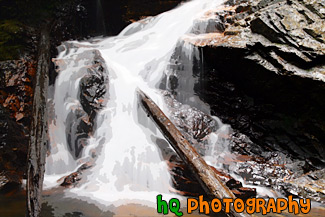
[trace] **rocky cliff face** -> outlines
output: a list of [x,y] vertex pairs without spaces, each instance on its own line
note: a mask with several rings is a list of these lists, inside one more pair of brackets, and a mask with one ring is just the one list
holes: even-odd
[[324,123],[325,117],[322,109],[325,105],[322,97],[325,92],[325,46],[324,3],[314,1],[264,1],[228,1],[228,6],[221,8],[217,11],[211,11],[208,19],[213,20],[216,27],[214,31],[187,38],[190,42],[200,47],[204,57],[206,69],[202,80],[204,88],[196,88],[201,97],[211,104],[215,114],[238,130],[247,134],[255,141],[271,149],[281,149],[297,157],[307,158],[317,164],[324,159],[325,128]]
[[[325,21],[325,4],[321,1],[296,0],[258,1],[240,0],[242,1],[229,1],[223,6],[214,11],[210,11],[203,19],[208,23],[207,34],[192,34],[183,39],[199,47],[204,60],[204,70],[196,87],[197,94],[211,106],[213,115],[220,117],[225,123],[229,123],[236,130],[249,136],[234,134],[231,149],[240,154],[264,158],[262,162],[256,159],[238,165],[232,169],[239,172],[250,183],[274,186],[284,193],[300,195],[315,193],[314,197],[324,201],[324,194],[304,185],[294,186],[276,181],[285,178],[290,171],[295,171],[296,180],[302,174],[324,168],[325,158],[325,114],[323,110],[325,103],[323,96],[325,92]],[[272,169],[272,173],[266,172],[265,166]],[[318,175],[314,180],[321,180],[322,176]],[[276,165],[287,165],[281,168]]]
[[306,0],[302,1],[286,1],[282,0],[274,1],[262,0],[264,1],[241,1],[235,5],[229,3],[231,6],[225,10],[217,11],[215,14],[223,23],[224,30],[218,34],[205,40],[198,41],[197,43],[204,46],[215,47],[227,47],[244,52],[244,57],[258,64],[266,70],[277,74],[288,75],[295,75],[325,81],[324,57],[325,47],[325,23],[324,25],[325,14],[324,3]]

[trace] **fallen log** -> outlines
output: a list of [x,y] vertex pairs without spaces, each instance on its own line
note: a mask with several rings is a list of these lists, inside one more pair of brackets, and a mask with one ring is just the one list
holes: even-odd
[[[235,199],[236,197],[228,187],[222,182],[218,176],[213,170],[197,152],[194,148],[184,137],[181,133],[175,126],[160,109],[145,93],[138,89],[137,91],[140,103],[149,116],[153,119],[159,129],[179,156],[187,165],[204,190],[208,196],[212,199],[216,198],[221,200],[224,198],[230,198]],[[230,212],[231,216],[240,217],[245,217],[250,216],[246,213],[237,213],[231,205]]]

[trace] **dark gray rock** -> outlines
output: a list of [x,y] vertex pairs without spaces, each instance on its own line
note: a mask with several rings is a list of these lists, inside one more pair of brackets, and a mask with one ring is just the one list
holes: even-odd
[[103,60],[95,59],[94,64],[91,68],[87,69],[87,75],[82,78],[80,82],[80,94],[79,96],[81,104],[85,112],[90,116],[92,116],[92,113],[95,112],[99,111],[103,106],[104,102],[104,97],[106,93],[107,83],[107,76],[106,71],[103,66]]
[[98,111],[104,106],[108,98],[108,92],[107,94],[108,84],[108,73],[104,61],[100,55],[97,51],[91,51],[84,55],[90,55],[91,61],[85,63],[84,67],[80,69],[86,71],[85,75],[82,78],[79,83],[79,92],[78,97],[80,104],[80,106],[73,110],[71,110],[67,117],[66,122],[66,138],[69,150],[73,157],[77,159],[81,157],[82,151],[87,144],[88,137],[93,133],[95,123],[95,119]]
[[196,150],[202,155],[204,155],[206,150],[206,145],[208,144],[204,140],[210,133],[215,131],[218,129],[218,125],[216,121],[212,117],[197,109],[188,105],[178,102],[170,92],[166,91],[164,93],[164,98],[170,112],[170,119],[175,125],[183,134],[187,140],[191,142],[191,144],[195,146]]
[[[325,106],[323,98],[325,91],[325,47],[324,40],[325,34],[324,21],[317,11],[323,11],[322,4],[314,1],[243,1],[227,2],[233,6],[216,12],[216,16],[220,16],[224,19],[232,18],[233,23],[229,23],[223,34],[217,34],[205,41],[200,40],[197,44],[203,53],[205,64],[206,76],[202,81],[205,85],[199,84],[197,90],[201,95],[212,106],[214,114],[221,117],[226,123],[230,123],[236,129],[248,135],[253,141],[273,149],[285,151],[299,158],[307,159],[311,161],[325,161],[325,136],[324,126],[325,116],[321,109]],[[195,38],[190,40],[196,45]]]
[[309,188],[296,187],[283,180],[291,180],[295,182],[304,174],[314,171],[322,170],[325,166],[325,114],[323,110],[325,103],[324,99],[325,89],[325,57],[324,3],[319,1],[296,0],[288,1],[281,0],[277,1],[264,0],[260,1],[239,0],[227,2],[228,6],[215,12],[214,20],[223,20],[226,27],[224,31],[217,29],[211,37],[203,36],[191,37],[186,40],[199,47],[204,59],[204,70],[195,89],[200,98],[211,106],[211,114],[217,116],[234,128],[235,132],[231,137],[231,150],[247,160],[232,163],[229,170],[236,172],[245,178],[248,183],[272,187],[288,196],[290,191],[293,195],[312,198],[319,201],[323,201],[321,190],[317,193]]

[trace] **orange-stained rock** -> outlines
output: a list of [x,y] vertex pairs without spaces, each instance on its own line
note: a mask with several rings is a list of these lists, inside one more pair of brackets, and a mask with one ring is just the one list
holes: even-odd
[[9,181],[20,182],[21,179],[25,172],[26,160],[28,146],[30,126],[32,113],[33,93],[33,81],[36,68],[35,61],[27,59],[21,59],[19,60],[12,60],[0,62],[0,130],[1,134],[0,139],[0,172],[3,171],[3,174],[7,177]]

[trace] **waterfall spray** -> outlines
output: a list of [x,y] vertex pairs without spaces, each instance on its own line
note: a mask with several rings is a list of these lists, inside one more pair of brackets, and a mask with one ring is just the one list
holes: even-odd
[[[54,113],[53,118],[50,122],[51,154],[47,159],[45,183],[45,187],[53,187],[57,185],[57,179],[76,170],[79,166],[88,161],[93,161],[93,167],[83,174],[83,181],[77,188],[65,190],[68,197],[85,198],[104,204],[108,203],[118,205],[130,202],[147,203],[143,201],[152,201],[158,193],[170,195],[170,177],[166,164],[166,157],[172,152],[167,143],[151,121],[146,116],[138,104],[135,90],[139,87],[144,91],[161,107],[164,112],[168,113],[161,91],[157,88],[162,86],[162,80],[174,73],[170,68],[173,58],[177,52],[176,47],[188,56],[188,68],[177,75],[180,82],[176,90],[180,101],[193,105],[201,103],[194,93],[195,76],[193,76],[193,61],[201,61],[199,52],[182,40],[183,35],[192,31],[196,20],[208,10],[221,4],[220,0],[195,0],[183,4],[179,7],[163,14],[134,23],[125,28],[118,36],[105,39],[94,42],[66,42],[61,48],[62,50],[56,60],[59,70],[59,75],[56,82],[53,101]],[[70,112],[83,110],[80,100],[80,80],[89,73],[87,69],[94,63],[94,55],[97,51],[105,63],[106,70],[102,73],[107,73],[108,79],[105,107],[98,111],[93,130],[82,149],[81,157],[76,159],[69,151],[66,139],[67,117]],[[202,104],[199,108],[209,113],[209,108]],[[220,130],[224,124],[219,122]],[[210,140],[216,142],[218,137]],[[203,31],[201,26],[198,30]]]

